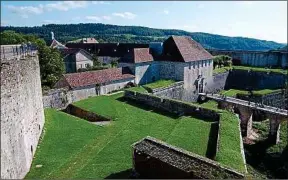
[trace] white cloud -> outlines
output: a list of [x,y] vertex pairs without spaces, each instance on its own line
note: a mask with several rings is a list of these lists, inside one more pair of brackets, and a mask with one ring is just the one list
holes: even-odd
[[37,6],[18,6],[8,5],[6,6],[8,10],[9,10],[13,13],[18,14],[23,18],[28,18],[30,14],[31,15],[37,15],[41,14],[46,11],[58,10],[61,11],[67,11],[71,9],[82,8],[87,6],[87,2],[85,1],[63,1],[59,2],[51,3],[44,5],[41,4]]
[[60,1],[62,2],[52,3],[45,5],[45,8],[50,11],[52,10],[67,11],[71,9],[82,8],[87,6],[87,2],[85,1]]
[[137,15],[130,12],[125,12],[123,13],[114,13],[111,15],[116,16],[126,19],[134,19]]
[[46,24],[56,24],[61,22],[58,20],[44,20],[43,23]]
[[7,26],[8,25],[8,21],[4,20],[1,20],[1,26]]
[[17,6],[9,5],[6,6],[8,10],[9,9],[12,13],[18,14],[23,18],[28,18],[29,15],[33,15],[40,14],[44,12],[44,8],[43,5],[40,4],[39,6],[19,6],[21,7]]
[[86,16],[85,19],[95,21],[101,21],[101,18],[97,16]]
[[111,17],[109,16],[102,16],[103,19],[107,20],[111,20]]
[[78,16],[73,18],[70,20],[75,21],[80,20],[80,17]]
[[112,2],[104,1],[92,1],[92,4],[98,5],[97,4],[110,5],[111,3]]
[[163,13],[167,15],[170,13],[169,10],[164,10]]

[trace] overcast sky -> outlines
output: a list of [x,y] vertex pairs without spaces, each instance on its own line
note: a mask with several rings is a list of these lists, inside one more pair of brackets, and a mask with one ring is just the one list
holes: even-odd
[[216,1],[206,2],[195,1],[191,2],[185,1],[180,2],[172,1],[160,1],[156,2],[148,1],[137,1],[133,2],[129,1],[66,1],[1,1],[1,25],[24,26],[33,26],[54,23],[58,24],[77,23],[98,23],[122,25],[134,25],[165,29],[180,29],[192,32],[203,32],[231,36],[237,36],[248,37],[266,40],[270,40],[283,43],[287,43],[287,1],[233,1],[227,2]]

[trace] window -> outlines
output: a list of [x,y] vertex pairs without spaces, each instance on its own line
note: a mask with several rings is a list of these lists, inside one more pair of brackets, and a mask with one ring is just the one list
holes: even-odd
[[189,68],[191,71],[191,61],[189,64]]
[[85,67],[88,68],[89,64],[87,63],[86,62]]
[[207,65],[207,61],[205,59],[204,64],[205,62],[205,68]]
[[83,68],[82,64],[80,64],[80,68]]

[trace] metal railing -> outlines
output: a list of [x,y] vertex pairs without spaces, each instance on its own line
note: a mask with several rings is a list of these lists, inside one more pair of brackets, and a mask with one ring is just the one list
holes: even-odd
[[10,60],[25,59],[26,57],[35,56],[37,53],[37,48],[35,45],[29,44],[17,44],[15,45],[1,45],[1,60]]

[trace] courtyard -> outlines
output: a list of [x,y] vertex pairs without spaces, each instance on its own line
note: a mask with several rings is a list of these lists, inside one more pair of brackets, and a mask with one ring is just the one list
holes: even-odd
[[[215,137],[211,135],[215,122],[206,121],[189,117],[180,117],[151,109],[131,102],[127,102],[120,97],[124,94],[120,93],[109,96],[101,96],[90,98],[75,103],[77,106],[112,119],[110,124],[103,126],[99,126],[57,110],[53,109],[45,109],[45,115],[46,119],[44,132],[37,150],[31,169],[26,178],[125,178],[129,177],[132,166],[132,149],[131,145],[135,142],[149,135],[171,144],[193,152],[203,156],[209,156],[209,146]],[[227,160],[225,157],[220,155],[219,159]]]

